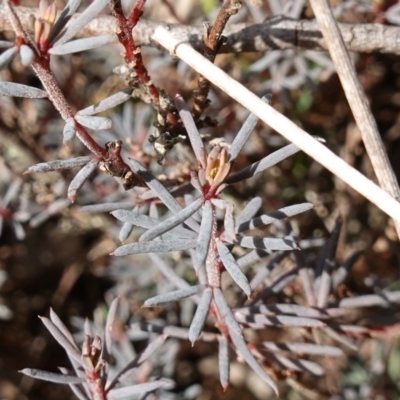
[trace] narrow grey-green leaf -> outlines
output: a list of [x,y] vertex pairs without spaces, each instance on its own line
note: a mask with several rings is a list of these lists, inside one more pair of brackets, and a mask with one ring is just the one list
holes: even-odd
[[38,214],[32,217],[29,222],[29,226],[35,228],[39,226],[47,220],[53,215],[57,214],[71,205],[71,204],[69,200],[70,199],[60,198],[54,201],[48,205],[48,207]]
[[97,130],[108,130],[112,128],[112,120],[106,117],[90,116],[88,116],[76,114],[75,119],[82,125],[90,129]]
[[[69,383],[70,388],[78,399],[81,400],[90,400],[88,396],[84,393],[82,385],[70,384]],[[65,375],[69,375],[69,371],[65,368],[61,367],[59,367],[59,370]]]
[[222,292],[219,288],[213,288],[213,295],[215,303],[220,313],[222,319],[228,327],[230,332],[236,332],[237,335],[242,335],[242,331],[226,301],[224,296]]
[[278,389],[275,383],[271,378],[266,372],[264,368],[260,365],[251,353],[246,343],[241,335],[239,335],[234,331],[230,331],[232,341],[236,348],[236,352],[241,356],[254,371],[274,390],[277,396],[279,395]]
[[194,268],[196,272],[204,265],[208,253],[211,237],[213,225],[214,214],[212,205],[210,201],[206,201],[203,207],[202,219],[198,238],[196,248],[194,259]]
[[92,160],[84,166],[75,176],[69,185],[67,195],[71,202],[74,202],[77,194],[83,185],[90,176],[95,170],[98,164],[98,160]]
[[[93,19],[101,12],[103,8],[107,6],[109,0],[95,0],[72,22],[58,38],[54,43],[53,48],[59,46],[64,43],[68,41],[77,33],[82,30],[83,27]],[[77,2],[71,2],[67,4],[71,4],[75,7]]]
[[77,112],[77,115],[90,116],[107,110],[115,107],[130,99],[132,93],[132,89],[125,89],[110,96],[102,100],[95,104],[88,107]]
[[161,257],[154,253],[150,253],[148,256],[163,275],[176,287],[180,289],[188,289],[190,286],[180,275],[176,273],[176,271],[168,266],[168,265]]
[[230,371],[229,352],[229,344],[227,339],[224,335],[219,340],[219,352],[218,357],[219,365],[220,381],[222,386],[225,391],[229,384]]
[[[229,158],[229,162],[233,162],[236,158],[246,143],[255,127],[258,121],[258,117],[255,114],[251,113],[248,117],[235,137],[235,138],[230,147],[229,152],[230,156]],[[268,95],[269,96],[263,96],[262,99],[265,103],[269,103],[272,96]]]
[[244,275],[230,251],[222,242],[218,240],[217,243],[217,247],[219,255],[224,266],[233,279],[237,284],[245,293],[249,298],[251,294],[251,289],[248,281],[245,275]]
[[296,242],[291,239],[286,238],[282,239],[278,238],[265,238],[259,237],[241,236],[237,236],[237,245],[247,248],[251,248],[267,250],[291,250],[298,249]]
[[17,54],[18,50],[16,46],[12,47],[3,52],[0,56],[0,70],[6,68],[15,56]]
[[[137,173],[146,183],[148,186],[157,196],[164,204],[166,207],[174,213],[177,213],[182,210],[182,206],[178,202],[164,186],[149,172],[138,162],[136,160],[129,158],[129,163],[133,171]],[[199,224],[191,218],[186,221],[187,225],[195,231],[198,232],[199,230]]]
[[383,291],[379,294],[363,295],[362,296],[346,298],[342,299],[339,303],[339,307],[344,308],[354,308],[371,307],[376,306],[387,307],[392,304],[396,304],[400,303],[400,291],[388,292],[390,291]]
[[[120,369],[108,386],[106,388],[107,392],[111,391],[120,381],[120,377],[130,370],[137,367],[145,361],[155,353],[165,342],[167,338],[167,334],[160,334],[157,338],[150,342],[148,346],[122,369]],[[135,334],[139,333],[139,340],[142,340],[148,336],[142,337],[144,332],[134,332]],[[133,323],[131,326],[130,338],[132,339],[132,331]],[[144,328],[142,323],[139,329]]]
[[282,366],[293,371],[302,372],[309,372],[317,376],[320,376],[324,374],[323,368],[317,364],[311,361],[299,359],[292,358],[279,353],[272,353],[267,351],[263,354],[274,361],[277,362]]
[[196,246],[196,240],[158,240],[149,242],[128,244],[121,246],[114,251],[111,255],[120,256],[124,256],[130,254],[143,254],[141,253],[164,252],[179,251],[188,250]]
[[37,164],[30,167],[24,171],[24,174],[31,173],[36,173],[53,171],[69,169],[82,166],[86,164],[92,160],[92,158],[87,156],[82,156],[84,157],[79,157],[71,159],[63,160],[56,160]]
[[362,250],[355,252],[351,255],[346,260],[343,265],[342,265],[335,271],[334,272],[332,278],[332,285],[334,289],[338,288],[338,287],[346,278],[349,272],[355,263],[363,252]]
[[11,82],[0,82],[0,96],[18,97],[31,98],[44,98],[48,97],[47,92],[40,89],[25,85],[15,83]]
[[106,44],[111,43],[115,43],[119,39],[114,35],[102,35],[98,36],[74,40],[55,47],[49,49],[49,53],[53,55],[61,55],[70,54],[100,47]]
[[64,334],[57,327],[51,320],[45,317],[40,317],[41,320],[46,327],[59,344],[63,347],[67,354],[80,364],[81,364],[81,356],[79,352]]
[[257,213],[260,209],[262,205],[262,198],[260,197],[253,197],[255,198],[251,199],[240,213],[236,219],[236,224],[237,230],[239,226],[247,221],[250,221]]
[[325,323],[316,319],[309,318],[305,317],[283,316],[267,316],[263,314],[258,314],[244,315],[236,311],[235,316],[237,321],[242,324],[247,325],[255,329],[261,329],[267,326],[276,326],[305,327],[324,327],[327,325]]
[[58,383],[63,384],[79,384],[84,382],[85,380],[79,377],[54,373],[36,369],[28,368],[18,371],[24,374],[24,375],[29,376],[33,378],[50,382]]
[[234,174],[227,177],[224,182],[228,184],[233,184],[252,177],[261,172],[269,168],[292,155],[299,151],[300,149],[294,145],[291,144],[265,157],[261,160],[238,172]]
[[[116,210],[111,212],[114,217],[123,222],[130,223],[136,226],[139,226],[147,229],[151,229],[160,224],[160,221],[156,219],[146,215],[140,214],[136,211],[120,210]],[[178,226],[173,228],[170,233],[179,237],[186,238],[193,238],[193,239],[197,237],[196,233],[183,227]]]
[[203,199],[199,198],[191,204],[185,208],[175,214],[171,217],[145,232],[139,239],[142,242],[151,240],[159,236],[177,226],[188,219],[190,217],[198,210],[199,210],[203,203]]
[[271,253],[267,251],[259,249],[255,249],[238,258],[237,262],[240,268],[243,268],[251,265],[255,263],[261,259],[268,256]]
[[205,288],[201,285],[197,285],[191,287],[187,289],[181,289],[170,292],[156,296],[146,300],[143,305],[145,307],[155,307],[155,306],[167,303],[175,302],[188,297],[192,296],[201,292]]
[[344,335],[339,333],[332,328],[331,328],[327,326],[327,327],[324,328],[323,332],[330,337],[340,343],[344,345],[350,349],[354,351],[358,351],[359,349],[351,340]]
[[125,399],[129,397],[137,395],[154,391],[166,385],[171,386],[171,382],[163,380],[156,381],[134,385],[110,390],[107,394],[107,399],[112,400]]
[[80,209],[81,212],[94,213],[109,212],[121,209],[132,209],[133,205],[132,203],[124,203],[120,202],[122,203],[108,203],[98,204],[83,206]]
[[204,167],[205,160],[204,145],[194,121],[192,115],[188,106],[184,100],[183,97],[177,94],[174,100],[179,113],[179,115],[184,125],[186,130],[193,150],[198,161],[200,166]]
[[68,143],[75,137],[77,129],[76,128],[76,124],[74,118],[70,117],[72,118],[68,118],[64,127],[63,132],[63,144],[67,144]]
[[119,235],[119,240],[123,243],[131,234],[134,228],[134,225],[129,223],[123,223],[123,225],[120,230]]
[[339,308],[322,309],[320,310],[316,308],[302,306],[295,304],[278,303],[276,304],[272,304],[252,306],[247,307],[238,309],[236,311],[244,315],[250,315],[259,313],[269,315],[287,314],[296,316],[301,317],[305,317],[321,319],[328,319],[343,316],[347,314],[347,310]]
[[1,40],[0,41],[0,48],[9,48],[14,46],[14,43],[12,42]]
[[269,350],[274,352],[285,351],[289,351],[293,353],[300,354],[311,355],[326,356],[339,357],[344,355],[344,352],[339,348],[334,346],[315,344],[311,343],[293,342],[284,343],[270,342],[263,342],[260,344]]
[[69,0],[65,6],[56,22],[51,30],[49,37],[49,43],[53,43],[58,37],[60,33],[73,15],[74,15],[80,4],[81,0]]
[[76,349],[78,351],[80,350],[79,349],[72,335],[68,329],[51,307],[50,309],[50,319],[53,323],[61,332],[71,343]]
[[203,292],[202,296],[198,305],[194,316],[188,332],[188,338],[193,345],[198,338],[201,333],[203,327],[208,314],[212,298],[212,288],[206,288]]
[[29,46],[25,45],[21,45],[20,50],[21,63],[25,66],[29,66],[33,61],[35,57],[35,53]]
[[312,203],[302,203],[291,206],[285,207],[275,211],[255,218],[247,221],[238,226],[237,232],[241,232],[253,229],[270,224],[282,219],[293,216],[311,209],[314,207]]
[[104,361],[109,361],[107,357],[111,354],[112,338],[113,338],[112,334],[112,330],[116,319],[117,311],[119,303],[119,297],[116,297],[112,302],[109,308],[105,327],[104,339],[105,342],[103,358],[106,360]]

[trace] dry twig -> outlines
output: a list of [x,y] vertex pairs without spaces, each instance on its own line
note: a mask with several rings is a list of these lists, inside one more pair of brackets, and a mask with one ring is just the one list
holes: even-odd
[[[222,35],[226,25],[230,17],[238,12],[242,4],[241,0],[225,0],[224,4],[221,7],[215,22],[211,28],[206,23],[204,26],[204,47],[203,54],[209,61],[214,62],[216,56],[222,46],[226,42],[226,37]],[[201,74],[198,79],[198,90],[193,91],[194,95],[193,116],[195,121],[199,119],[204,110],[207,106],[209,102],[207,99],[210,85],[209,81]]]
[[[395,175],[392,168],[374,118],[371,111],[368,101],[362,86],[359,80],[354,66],[350,58],[342,39],[341,34],[328,3],[326,0],[310,0],[313,9],[322,32],[326,40],[329,52],[335,65],[350,107],[362,136],[365,147],[369,156],[378,180],[381,186],[396,199],[400,200],[400,189]],[[400,219],[396,219],[395,224],[397,233],[400,239]]]
[[238,82],[207,60],[187,44],[173,37],[171,33],[163,27],[159,27],[152,38],[159,43],[169,51],[175,54],[198,72],[204,75],[211,82],[229,95],[290,141],[357,191],[394,219],[400,219],[400,203],[385,191],[352,167],[319,142],[280,113],[264,102]]
[[[326,43],[315,20],[294,20],[281,16],[275,16],[268,19],[263,23],[251,25],[243,23],[228,25],[223,32],[227,39],[226,44],[220,49],[219,53],[263,52],[275,49],[297,48],[327,51]],[[338,24],[340,30],[347,49],[356,52],[370,52],[375,51],[400,55],[400,27],[389,26],[378,24]],[[203,46],[203,26],[185,26],[177,24],[168,24],[171,33],[182,42],[188,42],[196,49],[201,51]],[[80,38],[114,33],[117,25],[113,17],[103,16],[94,19],[77,34],[75,38]],[[138,46],[154,46],[151,40],[155,30],[162,22],[152,21],[141,18],[134,30],[133,35],[135,42]],[[38,9],[20,6],[16,8],[22,24],[25,28],[29,26],[28,20],[30,14],[38,16]],[[11,26],[7,18],[7,12],[3,1],[0,5],[0,31],[12,31]],[[81,14],[76,14],[72,19],[76,18]]]

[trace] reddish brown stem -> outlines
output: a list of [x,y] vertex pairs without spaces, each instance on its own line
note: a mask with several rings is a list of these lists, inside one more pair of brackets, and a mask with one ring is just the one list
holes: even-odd
[[[69,118],[75,117],[61,90],[55,78],[50,69],[49,62],[49,58],[44,56],[35,58],[37,59],[32,62],[31,66],[41,81],[47,93],[50,100],[58,111],[65,122]],[[77,136],[87,148],[99,158],[103,158],[107,155],[105,151],[91,136],[82,126],[76,123],[77,129]]]
[[145,66],[143,60],[140,47],[136,46],[132,36],[132,30],[137,23],[142,13],[142,9],[146,1],[147,0],[138,0],[129,18],[126,18],[123,13],[121,2],[120,0],[111,0],[110,3],[111,10],[118,23],[118,28],[116,32],[118,38],[120,42],[124,47],[125,51],[125,61],[129,68],[132,69],[134,76],[132,76],[138,83],[145,87],[148,94],[150,95],[153,106],[158,109],[160,104],[160,94],[158,90],[153,84]]
[[[211,29],[206,25],[203,39],[204,43],[204,48],[203,55],[212,62],[214,62],[216,56],[225,39],[222,33],[230,17],[238,12],[241,6],[241,0],[225,0],[219,12],[215,22]],[[195,120],[199,119],[204,110],[208,105],[208,94],[210,86],[210,83],[204,76],[200,75],[198,79],[198,89],[194,91],[194,102],[192,114]]]
[[141,17],[146,0],[138,0],[132,12],[128,18],[124,16],[120,0],[110,0],[110,6],[112,13],[118,24],[116,32],[118,38],[120,42],[124,47],[125,51],[125,61],[130,70],[129,79],[130,86],[134,88],[139,84],[144,90],[147,96],[149,96],[153,106],[163,118],[166,122],[166,125],[171,126],[175,128],[179,125],[176,116],[161,106],[161,95],[159,90],[153,83],[144,64],[140,47],[136,45],[132,35],[132,31]]
[[131,27],[132,30],[136,25],[143,12],[143,8],[146,2],[146,0],[138,0],[135,6],[132,11],[131,15],[128,17],[127,21],[128,23]]

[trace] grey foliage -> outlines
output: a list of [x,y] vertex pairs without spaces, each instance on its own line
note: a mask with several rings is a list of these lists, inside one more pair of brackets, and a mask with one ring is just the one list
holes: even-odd
[[274,250],[294,250],[299,248],[293,239],[285,238],[286,239],[270,238],[254,237],[246,236],[237,236],[236,238],[239,245],[243,247],[256,249],[269,250],[267,251]]
[[267,156],[261,160],[242,170],[232,175],[225,179],[225,183],[230,184],[236,183],[246,179],[249,179],[257,174],[262,172],[283,160],[301,150],[294,145],[291,144]]
[[199,303],[195,314],[188,332],[188,338],[193,344],[199,337],[206,319],[212,299],[213,293],[211,288],[206,288],[203,292],[201,299]]
[[[121,398],[142,393],[153,392],[163,386],[169,389],[173,388],[173,383],[167,379],[155,380],[149,376],[147,382],[136,384],[132,381],[126,385],[122,384],[124,374],[140,367],[142,363],[148,360],[163,344],[166,338],[161,336],[155,340],[140,353],[136,355],[126,336],[120,336],[116,345],[113,329],[119,318],[119,301],[117,297],[111,304],[105,325],[102,329],[104,333],[104,345],[100,336],[93,336],[92,329],[87,327],[89,322],[85,322],[84,332],[85,336],[82,348],[78,347],[69,331],[57,315],[51,310],[50,319],[42,317],[42,321],[53,336],[64,349],[70,358],[76,374],[75,376],[65,368],[60,368],[61,374],[28,368],[22,369],[21,373],[34,378],[62,384],[68,384],[79,399],[86,400],[97,400],[101,394],[107,393],[107,398]],[[131,356],[130,362],[121,365],[121,359],[120,344]],[[113,370],[115,365],[119,367],[117,371]]]
[[[149,216],[142,214],[140,214],[137,210],[133,211],[127,210],[116,210],[111,212],[112,215],[119,220],[125,223],[133,224],[133,225],[148,229],[152,229],[158,227],[161,222],[158,220]],[[176,226],[171,228],[169,233],[173,234],[181,238],[195,238],[196,234],[189,230],[180,226]]]
[[79,111],[78,111],[77,115],[88,116],[103,112],[123,103],[128,100],[131,96],[132,90],[130,89],[125,89],[110,96],[102,100],[97,103]]
[[204,145],[194,121],[189,108],[186,103],[180,95],[176,95],[174,100],[178,110],[181,119],[186,129],[191,145],[197,159],[200,165],[205,165],[205,160]]
[[222,336],[219,341],[219,352],[218,357],[219,365],[220,381],[223,388],[225,389],[228,387],[229,383],[230,370],[229,355],[229,344],[226,338]]
[[84,379],[79,377],[53,373],[36,369],[28,368],[23,369],[19,372],[36,379],[57,383],[64,384],[76,384],[83,383]]
[[[229,149],[229,156],[230,154],[229,163],[235,160],[239,153],[242,149],[249,138],[256,125],[258,121],[258,117],[254,114],[251,113],[248,117],[235,137],[235,138]],[[269,103],[271,98],[268,94],[268,96],[263,96],[262,99],[264,102]]]
[[78,192],[96,168],[98,164],[98,160],[91,160],[76,174],[74,178],[71,182],[68,188],[68,198],[72,201],[70,202],[74,202]]
[[104,130],[111,129],[112,127],[112,121],[108,118],[104,117],[92,116],[81,115],[77,114],[75,118],[80,124],[94,130]]
[[20,97],[29,98],[45,98],[48,96],[46,91],[39,89],[25,85],[15,83],[11,82],[0,82],[0,96]]
[[63,130],[63,144],[66,144],[70,142],[75,137],[76,133],[76,126],[75,121],[72,117],[67,120]]
[[194,260],[194,268],[197,272],[200,267],[204,265],[208,253],[211,237],[213,225],[213,219],[214,217],[211,202],[206,201],[204,205],[200,230],[197,242],[195,255]]
[[34,52],[29,46],[25,45],[21,45],[20,50],[21,63],[25,66],[29,66],[31,64],[35,57],[35,53]]
[[54,43],[58,38],[59,35],[62,31],[71,18],[78,8],[80,4],[81,0],[69,0],[65,6],[56,22],[53,27],[50,33],[49,38],[50,43]]
[[217,247],[219,255],[224,266],[229,273],[233,279],[238,285],[245,293],[249,298],[251,293],[251,289],[247,279],[241,270],[233,256],[227,247],[219,241],[217,243]]
[[14,46],[14,44],[13,43],[8,41],[0,40],[0,48],[9,48]]
[[6,68],[15,56],[17,54],[18,50],[16,46],[12,47],[3,52],[0,56],[0,70]]
[[141,243],[136,243],[124,245],[116,249],[112,254],[116,256],[122,256],[130,254],[134,254],[149,253],[153,252],[156,253],[164,252],[177,251],[188,250],[196,246],[196,240],[158,240],[154,241]]
[[[83,27],[98,15],[107,4],[109,2],[106,0],[95,0],[78,17],[70,24],[67,27],[62,33],[57,36],[58,32],[55,32],[56,40],[53,41],[53,48],[59,46],[73,38],[75,34],[79,32]],[[76,0],[71,0],[67,5],[64,10],[62,14],[63,19],[61,20],[59,25],[56,24],[54,28],[56,30],[61,30],[62,28],[74,13],[78,6],[80,2]]]
[[295,343],[290,342],[288,343],[264,342],[260,345],[271,351],[278,352],[287,351],[298,354],[339,357],[344,355],[343,351],[337,347],[333,346],[315,344],[311,343],[301,343],[303,342]]
[[111,211],[127,209],[128,210],[132,208],[132,204],[130,203],[117,203],[112,202],[114,203],[108,203],[98,204],[83,206],[80,209],[82,212],[93,213],[112,212]]
[[309,203],[303,203],[291,206],[285,207],[268,214],[263,215],[244,222],[237,227],[237,232],[241,232],[257,228],[266,225],[273,223],[284,218],[290,217],[309,210],[313,208],[313,204]]
[[152,307],[163,304],[173,302],[192,296],[201,292],[205,288],[201,285],[197,285],[186,289],[182,289],[171,292],[164,294],[159,295],[155,297],[148,299],[144,302],[144,307]]
[[70,54],[96,48],[104,45],[110,43],[114,43],[118,40],[115,35],[101,35],[99,36],[91,37],[89,38],[79,39],[62,44],[52,48],[49,51],[50,54],[57,55],[61,55]]
[[247,221],[249,221],[253,218],[255,217],[262,205],[262,199],[259,197],[255,197],[249,201],[237,217],[236,220],[236,224],[238,227],[240,226]]
[[191,204],[174,215],[168,219],[160,223],[147,231],[140,237],[139,241],[146,241],[151,240],[158,236],[159,236],[177,226],[188,219],[190,217],[202,206],[202,199],[198,199]]
[[36,173],[53,171],[60,170],[70,169],[75,167],[79,167],[85,165],[93,159],[87,156],[82,156],[84,157],[79,157],[71,159],[63,160],[58,160],[41,163],[35,165],[30,167],[24,172],[25,174],[30,173]]
[[129,396],[135,396],[141,394],[148,393],[167,385],[171,387],[171,382],[165,381],[156,381],[145,383],[135,385],[116,389],[113,389],[108,393],[107,398],[111,400],[124,399]]

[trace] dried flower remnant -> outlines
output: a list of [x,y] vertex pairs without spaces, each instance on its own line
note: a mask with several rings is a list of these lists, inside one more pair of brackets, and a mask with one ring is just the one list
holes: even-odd
[[51,31],[55,23],[57,15],[57,10],[56,1],[49,4],[47,0],[41,0],[39,4],[39,14],[38,18],[34,18],[31,14],[31,23],[34,29],[34,39],[38,47],[41,52],[46,52],[50,44],[49,39]]
[[141,177],[136,174],[132,172],[128,165],[123,162],[120,154],[121,152],[122,142],[119,140],[114,142],[108,142],[105,146],[108,152],[108,156],[106,160],[101,162],[99,168],[104,172],[113,176],[121,179],[125,190],[128,190],[136,186],[147,186]]
[[117,316],[118,298],[111,303],[107,320],[104,330],[104,338],[93,334],[89,323],[85,324],[85,333],[82,348],[79,348],[72,335],[54,311],[50,309],[50,318],[41,317],[42,321],[51,334],[64,349],[71,361],[75,375],[71,374],[66,368],[60,368],[61,374],[28,368],[23,369],[20,372],[33,378],[61,384],[68,384],[73,392],[79,399],[94,400],[119,399],[155,391],[161,387],[169,388],[173,387],[171,381],[165,380],[152,380],[127,386],[122,384],[121,379],[122,375],[131,370],[138,367],[143,363],[155,352],[162,342],[151,343],[143,352],[139,354],[113,376],[108,375],[113,363],[113,352],[112,347],[114,340],[112,332]]

